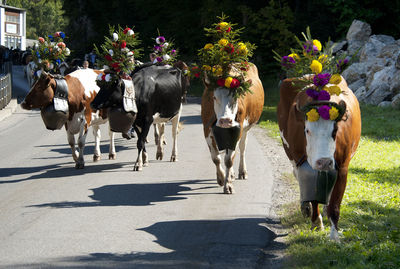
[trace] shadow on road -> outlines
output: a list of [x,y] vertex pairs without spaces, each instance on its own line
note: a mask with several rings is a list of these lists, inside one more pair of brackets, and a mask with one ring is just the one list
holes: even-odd
[[[135,252],[126,254],[110,253],[92,253],[86,256],[67,257],[55,260],[45,261],[41,264],[34,264],[43,268],[232,268],[261,268],[266,260],[277,258],[272,254],[267,256],[263,250],[277,235],[265,226],[266,218],[239,218],[230,220],[199,220],[159,222],[151,226],[139,229],[151,234],[156,237],[155,242],[162,246],[171,250],[171,252],[165,253]],[[175,234],[178,230],[181,235],[179,239],[168,235]],[[285,245],[281,243],[276,245],[276,249],[284,249]]]

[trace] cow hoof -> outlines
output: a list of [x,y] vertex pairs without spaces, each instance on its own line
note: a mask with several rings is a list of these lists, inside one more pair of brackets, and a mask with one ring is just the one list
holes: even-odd
[[301,211],[304,217],[307,218],[311,217],[312,213],[312,209],[311,202],[302,202],[301,205]]
[[142,166],[136,165],[135,165],[133,169],[133,171],[142,171]]
[[171,156],[170,161],[171,162],[177,162],[178,160],[176,156]]
[[122,133],[122,137],[128,140],[132,139],[131,138],[131,136],[130,135],[126,133]]
[[115,160],[116,158],[116,154],[109,154],[109,160]]
[[84,163],[76,163],[75,166],[76,169],[83,169],[84,167]]
[[156,160],[162,160],[163,158],[163,153],[161,152],[157,152],[156,155]]
[[248,179],[248,175],[247,172],[243,171],[245,172],[239,172],[239,176],[238,179],[243,180],[247,180]]
[[145,161],[147,162],[143,162],[143,167],[147,167],[149,164],[149,162]]
[[234,194],[235,192],[232,185],[228,185],[224,186],[224,194]]
[[100,156],[96,155],[94,155],[93,158],[93,162],[96,162],[100,160],[102,158]]

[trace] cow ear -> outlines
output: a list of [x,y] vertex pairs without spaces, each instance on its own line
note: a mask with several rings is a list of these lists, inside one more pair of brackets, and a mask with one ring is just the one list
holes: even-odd
[[203,82],[204,86],[205,84],[205,87],[209,88],[209,87],[211,83],[206,73],[204,73],[203,80],[202,78]]
[[342,99],[338,104],[339,115],[337,119],[337,121],[344,120],[342,121],[346,121],[348,117],[348,114],[346,112],[347,105],[346,104]]

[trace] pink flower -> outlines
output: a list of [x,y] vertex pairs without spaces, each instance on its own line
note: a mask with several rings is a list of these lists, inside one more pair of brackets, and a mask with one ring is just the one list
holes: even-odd
[[46,40],[42,37],[40,37],[38,38],[39,42],[43,44],[45,41]]

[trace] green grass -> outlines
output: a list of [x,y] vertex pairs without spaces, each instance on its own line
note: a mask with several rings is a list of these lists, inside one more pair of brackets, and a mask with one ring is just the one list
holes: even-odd
[[[330,225],[324,217],[325,231],[310,231],[310,220],[302,217],[299,208],[298,203],[287,205],[282,217],[282,222],[293,230],[288,237],[288,253],[290,258],[285,267],[292,268],[400,268],[400,111],[389,108],[380,108],[373,106],[361,105],[362,119],[362,137],[356,154],[350,164],[348,178],[348,182],[341,208],[341,217],[339,223],[342,234],[340,243],[330,241],[329,237]],[[270,135],[276,138],[278,129],[276,121],[276,106],[278,101],[274,97],[269,101],[267,99],[260,125],[270,129]]]

